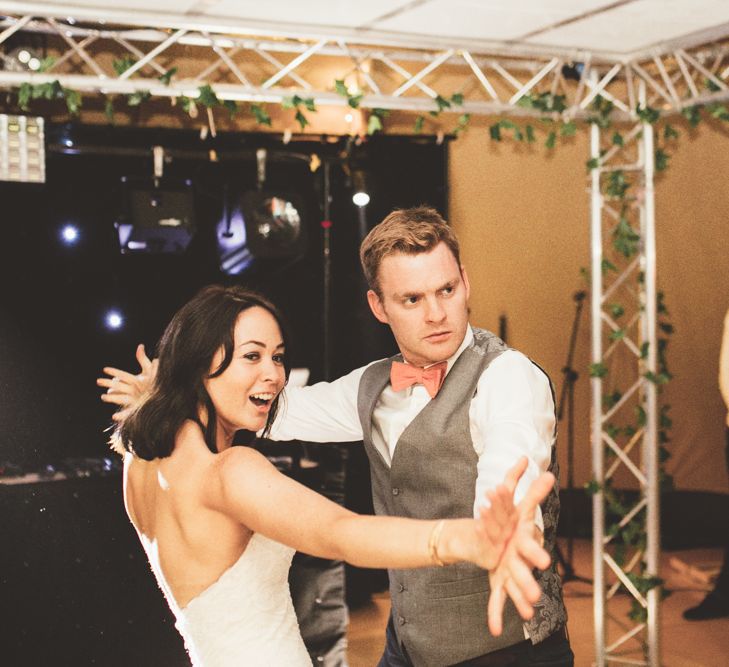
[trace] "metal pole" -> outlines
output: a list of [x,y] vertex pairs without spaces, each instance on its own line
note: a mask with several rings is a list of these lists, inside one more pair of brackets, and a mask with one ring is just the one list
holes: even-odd
[[[602,362],[602,320],[601,316],[602,296],[602,195],[600,185],[600,168],[593,168],[591,176],[591,356],[592,363]],[[604,544],[604,503],[602,490],[598,490],[593,496],[593,562],[594,596],[595,650],[597,667],[605,667],[605,586],[603,552]],[[600,377],[591,377],[592,401],[591,417],[592,467],[593,478],[601,485],[604,481],[604,461],[602,437],[602,382]],[[590,126],[591,138],[591,157],[597,160],[600,156],[600,130],[596,123]]]
[[325,160],[323,166],[323,219],[321,223],[323,234],[323,340],[323,378],[326,382],[331,380],[331,233],[330,206],[331,202],[330,183],[330,160]]
[[[644,369],[655,375],[657,368],[656,311],[657,303],[656,294],[655,208],[654,203],[654,152],[653,129],[650,124],[644,122],[641,146],[644,183],[644,202],[641,208],[641,235],[643,242],[642,262],[644,298],[641,325],[643,342],[648,343],[648,351]],[[647,482],[645,493],[647,504],[646,532],[647,542],[645,558],[648,576],[658,576],[660,565],[660,501],[657,426],[657,388],[655,382],[644,380],[644,393],[646,422],[643,440],[643,468]],[[660,637],[659,628],[660,588],[654,588],[647,593],[647,624],[648,662],[652,667],[660,667]],[[640,81],[639,98],[642,105],[646,105],[646,85]]]

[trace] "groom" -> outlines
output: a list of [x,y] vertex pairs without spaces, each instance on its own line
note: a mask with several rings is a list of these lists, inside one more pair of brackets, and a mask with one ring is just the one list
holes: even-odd
[[[367,298],[375,318],[391,327],[401,354],[357,370],[333,382],[286,390],[286,406],[270,438],[328,442],[363,440],[370,463],[375,513],[429,519],[472,515],[486,489],[495,487],[520,456],[527,455],[530,464],[517,490],[515,501],[544,469],[558,473],[553,447],[555,426],[553,394],[547,376],[525,356],[509,348],[493,334],[468,326],[469,281],[460,259],[458,242],[451,228],[435,210],[422,207],[392,212],[366,236],[359,257],[369,286]],[[566,616],[554,556],[551,568],[536,577],[544,591],[533,618],[524,625],[511,603],[505,609],[503,634],[494,638],[484,626],[489,589],[487,573],[466,564],[424,570],[390,571],[391,614],[381,666],[422,665],[572,665],[572,655],[565,632]],[[554,553],[559,504],[556,488],[543,504],[537,530],[543,529],[546,550]]]
[[[369,364],[335,381],[301,388],[287,387],[284,408],[269,437],[281,440],[296,439],[315,442],[363,441],[370,462],[375,513],[427,519],[473,516],[486,490],[497,486],[520,457],[528,457],[528,468],[516,490],[515,503],[544,469],[558,474],[553,446],[555,431],[554,402],[549,378],[523,354],[510,349],[490,332],[471,328],[468,323],[469,281],[460,259],[458,242],[450,226],[432,209],[424,207],[394,211],[363,240],[359,255],[369,287],[367,298],[375,318],[391,327],[401,355]],[[543,592],[530,621],[523,623],[513,603],[506,603],[502,633],[498,637],[488,632],[485,621],[490,590],[488,573],[464,563],[437,568],[390,571],[391,614],[381,667],[468,665],[539,665],[543,667],[573,665],[573,657],[566,634],[566,616],[554,554],[559,505],[556,487],[544,502],[535,522],[552,557],[552,567],[536,575]],[[504,586],[521,611],[527,603],[508,579]],[[498,570],[490,576],[504,579],[509,577]],[[504,595],[501,585],[495,586],[496,595]]]

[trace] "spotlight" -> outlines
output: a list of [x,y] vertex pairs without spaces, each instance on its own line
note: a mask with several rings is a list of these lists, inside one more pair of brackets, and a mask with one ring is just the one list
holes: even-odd
[[119,311],[115,310],[111,310],[106,313],[105,319],[105,323],[107,328],[111,330],[119,330],[123,326],[124,322],[123,315]]
[[18,61],[24,64],[29,64],[32,57],[31,53],[27,49],[22,49],[17,52],[16,56]]
[[369,204],[370,200],[370,196],[365,192],[360,192],[355,193],[352,198],[353,203],[359,207],[363,207]]
[[352,177],[351,175],[353,192],[352,200],[355,205],[361,208],[369,204],[370,200],[370,195],[368,194],[368,190],[365,173],[360,169],[352,170]]
[[69,224],[63,227],[61,231],[61,236],[62,240],[65,244],[70,246],[75,245],[79,238],[79,232],[78,228],[73,225]]
[[37,71],[39,70],[41,65],[41,61],[36,57],[31,57],[33,58],[30,58],[27,64],[29,69],[33,71]]

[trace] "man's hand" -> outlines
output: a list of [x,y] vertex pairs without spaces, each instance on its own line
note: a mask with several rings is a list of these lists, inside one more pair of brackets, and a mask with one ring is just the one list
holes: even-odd
[[151,387],[157,372],[157,360],[150,360],[146,354],[143,344],[137,346],[135,355],[140,367],[140,373],[135,375],[125,371],[111,367],[106,367],[102,370],[108,377],[97,378],[97,385],[106,388],[106,392],[101,395],[101,401],[114,404],[121,408],[111,417],[116,421],[120,421],[135,408],[138,402]]
[[[512,599],[520,616],[527,621],[534,615],[533,606],[541,597],[541,589],[531,573],[533,568],[546,569],[551,561],[549,554],[541,547],[541,535],[534,523],[536,509],[552,489],[556,478],[550,473],[544,473],[533,482],[522,501],[517,506],[518,522],[504,549],[501,559],[496,567],[489,571],[490,587],[490,594],[488,606],[488,624],[491,632],[495,637],[501,634],[503,627],[502,615],[507,595]],[[527,465],[525,457],[507,475],[504,485],[513,490]]]

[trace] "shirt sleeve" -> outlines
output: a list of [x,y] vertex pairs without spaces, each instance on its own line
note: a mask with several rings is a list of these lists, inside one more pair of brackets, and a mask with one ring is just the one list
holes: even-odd
[[[484,493],[502,482],[508,470],[523,456],[528,457],[528,466],[515,491],[515,503],[520,501],[533,481],[549,467],[555,428],[554,402],[547,375],[522,354],[509,349],[494,359],[479,380],[476,395],[470,405],[471,433],[478,458],[474,514],[479,506],[488,504]],[[537,509],[536,524],[543,531],[541,511]]]
[[357,408],[358,385],[366,366],[355,370],[333,382],[322,382],[306,387],[286,387],[283,392],[280,408],[268,437],[273,440],[302,440],[312,442],[345,442],[361,440],[363,436]]
[[[719,364],[719,385],[722,397],[729,411],[729,310],[725,317],[724,322],[723,333],[720,351]],[[729,414],[726,421],[729,426]]]

